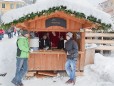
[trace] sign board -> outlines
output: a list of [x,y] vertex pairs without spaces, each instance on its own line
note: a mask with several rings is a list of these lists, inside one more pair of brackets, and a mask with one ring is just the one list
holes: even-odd
[[46,28],[52,26],[60,26],[66,28],[66,20],[62,18],[54,17],[52,18],[50,18],[46,20],[45,24]]

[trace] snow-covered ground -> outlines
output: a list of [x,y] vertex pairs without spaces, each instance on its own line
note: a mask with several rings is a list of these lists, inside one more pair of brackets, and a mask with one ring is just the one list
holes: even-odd
[[[84,74],[84,76],[78,76],[77,78],[76,85],[74,86],[114,86],[114,58],[110,57],[105,57],[100,54],[95,54],[95,63],[93,65],[89,65],[85,67]],[[6,35],[5,38],[1,41],[0,42],[0,74],[6,73],[7,71],[7,75],[4,77],[0,76],[0,86],[14,86],[11,82],[12,78],[13,78],[15,73],[16,57],[16,37],[15,37],[12,39],[8,39]],[[71,85],[66,85],[65,82],[68,78],[67,76],[60,76],[58,75],[57,77],[41,78],[40,79],[36,78],[35,77],[29,80],[23,80],[24,86],[73,86]]]

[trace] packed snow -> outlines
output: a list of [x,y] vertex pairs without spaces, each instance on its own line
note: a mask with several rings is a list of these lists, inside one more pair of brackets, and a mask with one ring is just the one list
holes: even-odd
[[20,8],[12,10],[3,15],[2,20],[4,24],[5,22],[5,24],[14,21],[12,20],[17,20],[25,15],[26,15],[33,12],[36,13],[38,10],[38,12],[40,11],[49,9],[51,7],[63,5],[68,7],[67,8],[72,10],[75,11],[82,12],[86,14],[86,16],[92,15],[96,17],[98,17],[96,18],[103,20],[101,21],[109,24],[110,22],[112,25],[111,17],[110,15],[100,10],[95,8],[95,7],[85,0],[37,0],[37,2],[38,3],[34,4]]
[[[102,55],[97,53],[96,55],[95,53],[95,59],[94,64],[86,66],[84,70],[84,76],[78,76],[76,81],[76,85],[74,86],[114,86],[114,58],[110,57],[105,57]],[[14,86],[11,82],[11,81],[15,74],[16,58],[16,41],[17,37],[11,38],[13,39],[8,39],[6,34],[5,37],[1,42],[0,40],[0,74],[6,73],[8,74],[4,77],[0,76],[0,86]],[[34,77],[29,80],[23,80],[24,86],[73,86],[71,85],[66,85],[65,83],[67,79],[68,81],[68,77],[66,76],[60,76],[59,73],[57,77],[38,78]]]

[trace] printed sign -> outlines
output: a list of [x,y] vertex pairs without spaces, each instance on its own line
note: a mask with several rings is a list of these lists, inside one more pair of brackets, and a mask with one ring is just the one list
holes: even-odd
[[66,28],[66,20],[61,18],[55,17],[51,18],[50,18],[46,20],[45,24],[46,28],[52,26],[60,26]]

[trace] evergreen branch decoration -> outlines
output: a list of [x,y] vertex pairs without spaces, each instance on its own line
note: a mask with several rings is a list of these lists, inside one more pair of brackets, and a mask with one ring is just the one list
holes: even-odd
[[95,17],[91,15],[86,18],[89,20],[95,22],[97,21],[97,17],[96,19]]
[[77,17],[81,19],[85,19],[91,21],[91,22],[100,24],[100,27],[99,25],[98,29],[102,29],[111,28],[111,24],[102,23],[101,20],[102,19],[97,19],[97,18],[91,15],[89,16],[87,16],[83,13],[70,10],[72,9],[67,9],[67,7],[65,6],[59,6],[51,8],[50,8],[47,10],[43,10],[40,12],[33,13],[33,12],[29,14],[25,15],[17,20],[14,20],[14,21],[7,24],[2,24],[2,26],[1,24],[2,28],[6,28],[11,26],[12,24],[16,25],[16,24],[24,22],[26,20],[34,19],[37,15],[39,17],[45,15],[50,15],[50,14],[55,12],[58,11],[62,11],[70,15],[75,15],[73,16]]

